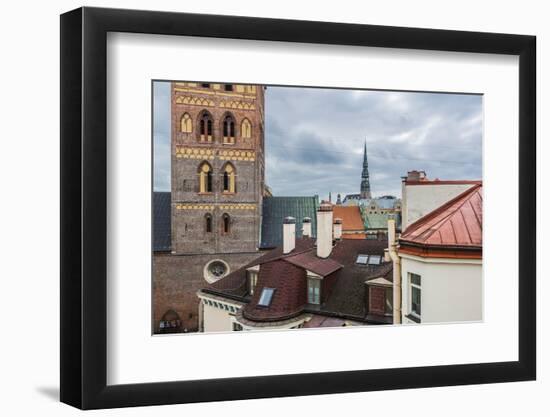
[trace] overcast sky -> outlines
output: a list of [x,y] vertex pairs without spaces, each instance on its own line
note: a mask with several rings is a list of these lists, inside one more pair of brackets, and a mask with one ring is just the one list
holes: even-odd
[[[389,194],[400,196],[401,176],[414,169],[423,170],[433,179],[482,179],[482,96],[472,95],[368,91],[283,87],[267,87],[265,102],[266,183],[272,188],[274,194],[279,196],[318,195],[325,199],[331,190],[334,201],[337,194],[359,193],[364,141],[367,141],[368,157],[371,187],[374,196]],[[169,83],[154,83],[154,146],[155,160],[154,187],[156,191],[170,191],[170,96]]]

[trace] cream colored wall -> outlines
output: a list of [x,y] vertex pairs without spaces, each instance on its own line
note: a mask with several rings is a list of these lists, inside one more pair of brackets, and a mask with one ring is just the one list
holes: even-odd
[[204,304],[204,310],[203,314],[204,322],[204,332],[225,332],[232,331],[232,317],[228,311],[218,308]]
[[403,185],[402,190],[402,230],[405,230],[407,226],[463,192],[475,184],[431,184],[429,185]]
[[405,317],[410,311],[409,273],[415,273],[421,276],[421,323],[478,321],[482,320],[482,265],[481,260],[439,260],[432,262],[428,262],[419,258],[401,257],[402,271],[402,309],[403,323],[414,323]]

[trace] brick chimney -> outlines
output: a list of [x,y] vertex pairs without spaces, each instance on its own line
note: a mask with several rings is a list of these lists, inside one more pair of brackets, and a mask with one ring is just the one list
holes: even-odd
[[333,230],[333,238],[336,240],[340,240],[342,237],[342,219],[340,218],[336,218],[334,219]]
[[283,224],[283,253],[286,254],[290,253],[295,247],[295,218],[291,217],[285,217]]
[[332,249],[333,233],[333,212],[332,205],[324,200],[320,205],[317,211],[317,257],[326,258],[330,255]]
[[305,237],[311,237],[312,235],[312,231],[311,218],[309,217],[305,217],[303,218],[302,229],[302,236]]

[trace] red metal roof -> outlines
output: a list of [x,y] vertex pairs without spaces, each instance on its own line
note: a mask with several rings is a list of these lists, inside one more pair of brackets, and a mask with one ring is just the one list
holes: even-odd
[[482,248],[482,186],[480,182],[438,208],[424,216],[407,227],[400,239],[400,245],[409,243],[433,247],[462,248]]
[[460,185],[466,185],[470,184],[475,185],[480,185],[483,183],[479,180],[441,180],[437,179],[433,180],[423,179],[425,180],[404,180],[406,185],[449,185],[453,184]]

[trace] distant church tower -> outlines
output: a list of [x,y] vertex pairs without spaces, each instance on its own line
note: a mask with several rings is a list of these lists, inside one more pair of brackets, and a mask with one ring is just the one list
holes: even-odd
[[370,185],[369,173],[368,169],[367,150],[366,140],[365,142],[364,149],[363,165],[361,177],[361,190],[360,194],[362,199],[370,199],[372,198],[371,194]]

